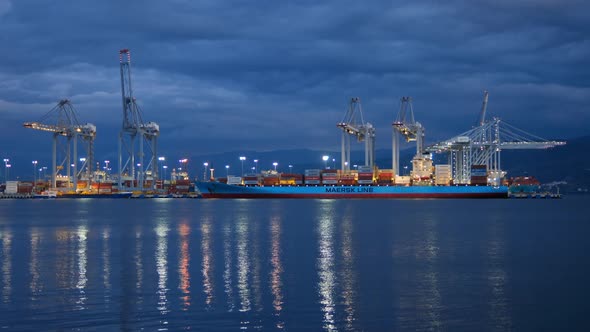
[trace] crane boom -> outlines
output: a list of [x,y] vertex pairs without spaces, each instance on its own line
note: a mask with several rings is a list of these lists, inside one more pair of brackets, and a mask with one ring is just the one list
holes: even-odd
[[[77,171],[77,163],[73,162],[73,174],[70,174],[72,161],[71,152],[73,151],[73,160],[76,161],[77,157],[77,140],[79,138],[87,142],[87,155],[86,159],[88,160],[87,178],[90,183],[91,179],[93,152],[93,144],[96,134],[96,126],[89,123],[83,125],[79,124],[76,112],[70,100],[66,99],[61,99],[40,121],[32,122],[26,122],[22,125],[26,128],[53,133],[52,162],[52,169],[51,184],[52,188],[56,188],[56,179],[59,171],[66,169],[68,181],[72,179],[74,189],[77,189],[77,182],[79,174]],[[60,150],[65,152],[65,157],[57,166],[57,157],[58,145],[63,145]],[[58,141],[59,136],[66,139],[65,143]],[[73,142],[73,149],[71,145]]]
[[350,170],[350,136],[356,137],[358,142],[365,141],[365,166],[374,166],[374,151],[375,129],[369,122],[365,123],[364,121],[361,103],[359,97],[352,97],[349,103],[349,106],[342,121],[337,123],[337,127],[341,128],[342,132],[341,161],[341,170]]

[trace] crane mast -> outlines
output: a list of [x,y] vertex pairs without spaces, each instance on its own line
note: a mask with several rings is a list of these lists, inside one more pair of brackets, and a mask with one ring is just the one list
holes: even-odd
[[351,159],[350,158],[350,137],[352,136],[356,137],[359,142],[364,141],[365,155],[365,166],[374,166],[374,155],[375,133],[375,129],[371,123],[365,123],[364,121],[360,97],[354,97],[350,100],[348,108],[342,121],[337,123],[337,127],[341,128],[342,132],[341,149],[341,170],[345,171],[350,170]]
[[392,125],[393,129],[392,142],[392,167],[394,175],[399,175],[399,135],[403,136],[407,142],[416,141],[416,153],[415,158],[421,158],[423,153],[423,148],[424,128],[420,123],[415,121],[413,110],[412,98],[407,96],[400,99],[400,108],[396,119]]
[[[140,190],[144,190],[144,182],[150,175],[154,181],[158,178],[157,155],[157,138],[159,135],[159,125],[154,122],[143,123],[142,112],[133,95],[131,68],[131,57],[129,49],[121,49],[119,53],[123,116],[122,128],[119,134],[119,149],[118,164],[119,168],[118,185],[121,189],[124,176],[128,180],[136,181]],[[144,150],[144,141],[147,142],[149,155],[147,165],[144,164],[145,151]],[[139,148],[137,151],[135,144],[137,139],[139,142]]]
[[[96,135],[96,126],[89,123],[82,125],[79,123],[76,112],[70,100],[64,98],[54,107],[40,120],[36,122],[27,122],[22,125],[26,128],[49,132],[53,133],[52,148],[52,163],[51,186],[54,190],[57,186],[57,178],[61,170],[66,170],[65,175],[69,181],[72,181],[74,190],[76,190],[78,181],[81,177],[82,171],[86,165],[86,179],[89,185],[92,179],[92,168],[94,156],[93,150],[94,142]],[[86,161],[79,173],[77,169],[78,150],[77,146],[78,138],[85,142],[87,153]],[[63,157],[58,164],[58,150]]]
[[482,107],[478,121],[478,126],[449,139],[432,145],[426,148],[426,151],[434,153],[447,153],[452,171],[453,183],[458,184],[469,184],[471,180],[471,170],[474,165],[485,166],[489,183],[499,185],[506,173],[501,168],[501,150],[532,149],[545,149],[566,144],[562,141],[550,141],[517,128],[495,117],[490,120],[485,119],[488,100],[488,92],[484,91]]

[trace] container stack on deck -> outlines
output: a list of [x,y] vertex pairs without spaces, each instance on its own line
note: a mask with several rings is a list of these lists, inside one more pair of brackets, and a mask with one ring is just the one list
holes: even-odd
[[445,186],[450,185],[452,178],[452,176],[451,165],[445,164],[440,164],[435,166],[435,184],[437,185],[441,185]]
[[259,185],[259,178],[257,174],[246,174],[243,178],[244,185],[249,186],[254,186]]
[[395,185],[402,186],[407,186],[411,185],[411,177],[406,175],[397,175],[394,177],[394,181]]
[[471,168],[471,185],[487,185],[487,169],[486,165],[472,165]]
[[389,169],[385,169],[383,170],[379,170],[379,172],[377,180],[377,184],[382,185],[388,185],[392,184],[393,174],[393,170]]
[[357,183],[361,185],[364,185],[373,184],[374,180],[374,175],[373,168],[370,166],[359,166],[358,169],[358,174]]
[[322,184],[329,185],[334,185],[338,184],[339,178],[338,171],[334,169],[326,169],[321,172],[322,182]]
[[303,176],[300,174],[282,173],[284,174],[280,174],[280,185],[301,185],[303,182]]
[[190,180],[176,180],[175,183],[171,184],[169,188],[169,192],[172,194],[188,194],[189,190],[190,182]]
[[319,185],[320,183],[320,179],[321,171],[318,169],[306,169],[304,175],[304,183],[307,185]]
[[279,185],[280,183],[280,178],[278,173],[274,173],[268,172],[270,173],[263,174],[263,185],[266,186],[272,186]]
[[356,173],[351,172],[349,171],[350,172],[341,173],[340,176],[339,184],[344,185],[352,185],[356,184]]

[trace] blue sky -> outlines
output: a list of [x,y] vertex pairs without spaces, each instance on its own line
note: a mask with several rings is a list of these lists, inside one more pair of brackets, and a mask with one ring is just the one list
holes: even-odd
[[143,119],[161,124],[160,151],[169,156],[198,156],[218,152],[307,148],[320,151],[338,150],[340,135],[335,124],[343,118],[350,97],[360,96],[366,119],[377,128],[377,148],[390,148],[392,121],[397,114],[400,96],[413,96],[416,119],[426,127],[426,143],[444,139],[468,129],[476,122],[484,89],[490,91],[489,113],[540,137],[565,139],[589,134],[590,116],[590,4],[586,1],[512,0],[480,1],[291,1],[206,1],[178,0],[82,1],[0,0],[0,41],[4,47],[0,55],[0,154],[17,160],[50,159],[51,140],[48,134],[22,128],[22,122],[38,120],[62,98],[71,99],[82,121],[98,125],[97,158],[115,158],[117,147],[117,136],[122,120],[118,49],[131,49],[134,93],[144,111]]

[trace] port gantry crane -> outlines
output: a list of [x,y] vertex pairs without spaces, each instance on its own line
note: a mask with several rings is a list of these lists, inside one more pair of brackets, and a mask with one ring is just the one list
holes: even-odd
[[396,119],[392,125],[393,129],[392,142],[392,167],[394,175],[399,175],[399,135],[403,136],[407,142],[416,141],[416,154],[415,158],[421,158],[423,153],[423,148],[424,128],[420,123],[415,121],[412,103],[412,98],[407,96],[400,99],[400,108]]
[[[131,59],[129,49],[121,49],[119,53],[122,96],[123,112],[123,121],[121,130],[119,136],[119,147],[118,166],[119,168],[118,185],[120,189],[122,186],[122,180],[124,176],[130,177],[131,181],[136,179],[140,190],[143,190],[145,177],[148,170],[155,181],[158,177],[157,156],[157,138],[160,132],[158,123],[150,122],[144,123],[142,118],[141,111],[133,95],[131,69]],[[144,166],[144,140],[147,143],[149,152],[148,164]],[[139,150],[136,151],[135,140],[139,138]]]
[[[88,123],[81,125],[78,120],[76,112],[70,100],[63,99],[37,122],[28,122],[24,123],[24,127],[53,133],[51,187],[55,190],[57,178],[59,171],[65,169],[68,182],[72,179],[74,191],[76,190],[78,179],[82,178],[83,169],[86,169],[86,178],[89,187],[92,177],[92,170],[94,154],[93,152],[94,140],[96,136],[96,126],[92,124]],[[85,142],[87,154],[79,173],[77,167],[77,142],[79,138]],[[57,165],[58,151],[63,155],[63,159]],[[73,165],[73,178],[70,172],[71,169],[70,165]],[[59,138],[65,138],[65,142]],[[73,150],[73,160],[71,154]]]
[[484,91],[482,107],[478,121],[478,126],[447,140],[432,145],[426,148],[426,152],[437,153],[448,153],[449,164],[451,165],[453,180],[455,184],[470,184],[471,165],[486,165],[488,172],[489,182],[498,186],[506,173],[501,169],[501,150],[544,149],[567,144],[562,141],[550,141],[517,128],[495,117],[490,120],[486,120],[486,114],[488,99],[488,92]]
[[352,97],[349,103],[349,106],[342,121],[337,124],[337,127],[342,128],[341,159],[341,170],[346,171],[350,170],[350,136],[355,136],[359,142],[364,141],[365,143],[365,166],[374,166],[374,155],[375,129],[371,123],[364,123],[362,108],[360,98],[356,97]]

